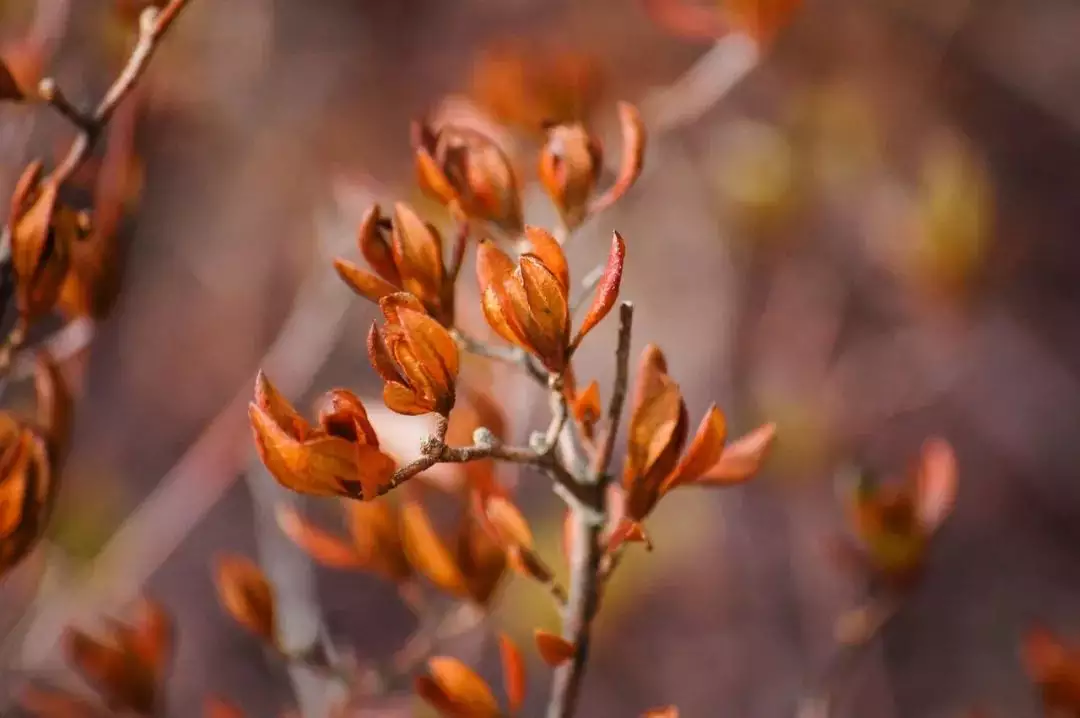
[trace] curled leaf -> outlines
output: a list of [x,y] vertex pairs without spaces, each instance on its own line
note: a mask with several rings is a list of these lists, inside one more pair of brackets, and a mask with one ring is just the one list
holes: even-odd
[[272,646],[277,646],[275,601],[272,587],[260,568],[247,558],[235,555],[225,555],[218,558],[215,575],[215,581],[221,604],[236,622]]
[[504,631],[498,635],[504,687],[511,714],[520,711],[525,699],[527,685],[524,660],[516,644]]
[[546,142],[540,154],[539,175],[541,182],[567,227],[573,229],[583,222],[589,211],[589,201],[602,168],[602,152],[599,144],[585,129],[581,124],[556,125],[548,129]]
[[571,352],[575,349],[586,335],[590,331],[609,313],[618,298],[625,258],[625,243],[619,232],[613,232],[611,246],[606,267],[598,285],[594,298],[571,345]]
[[565,294],[569,289],[569,269],[565,255],[558,241],[545,229],[534,226],[525,226],[525,236],[532,248],[532,252],[556,278],[561,286]]
[[594,213],[610,207],[629,191],[639,177],[643,165],[646,141],[646,131],[639,112],[634,105],[624,102],[619,102],[618,109],[622,139],[622,151],[620,167],[615,184],[601,196],[595,200],[590,211]]

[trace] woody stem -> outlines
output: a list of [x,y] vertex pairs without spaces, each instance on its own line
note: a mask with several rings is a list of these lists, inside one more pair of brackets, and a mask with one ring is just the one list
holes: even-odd
[[440,463],[464,463],[484,459],[495,459],[538,468],[551,476],[555,483],[576,502],[588,506],[591,502],[591,493],[586,486],[580,484],[552,453],[539,452],[532,448],[504,445],[488,432],[484,441],[463,447],[450,447],[445,442],[448,425],[447,417],[440,416],[434,432],[422,445],[422,454],[395,472],[388,483],[384,485],[381,493],[385,494],[416,475]]
[[616,355],[615,383],[608,409],[608,423],[605,438],[588,474],[582,478],[581,487],[588,489],[591,512],[573,506],[573,520],[576,525],[576,540],[572,548],[570,594],[563,613],[563,637],[575,648],[571,659],[556,671],[547,711],[547,718],[571,718],[575,713],[589,655],[592,623],[599,605],[601,564],[604,556],[602,538],[607,517],[606,490],[609,481],[608,472],[626,393],[629,373],[628,368],[633,312],[633,305],[625,301],[619,308],[620,327]]

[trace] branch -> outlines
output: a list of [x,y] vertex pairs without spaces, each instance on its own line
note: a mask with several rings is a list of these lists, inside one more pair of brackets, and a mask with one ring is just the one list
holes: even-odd
[[631,302],[623,302],[620,306],[620,323],[616,354],[616,374],[608,409],[607,424],[603,441],[595,458],[592,470],[593,479],[605,489],[610,480],[607,470],[613,455],[614,448],[629,382],[629,369],[633,306]]
[[[96,144],[120,103],[128,96],[146,69],[162,38],[190,0],[172,0],[164,9],[147,8],[140,17],[138,41],[125,66],[92,113],[83,112],[72,104],[52,77],[44,77],[38,85],[38,95],[77,129],[78,134],[61,162],[43,181],[63,185],[76,173],[89,158]],[[0,374],[6,374],[10,369],[14,355],[25,342],[28,328],[20,321],[11,330],[0,346]],[[0,242],[6,254],[2,261],[5,271],[10,271],[11,255],[9,226],[5,226],[0,236]],[[3,306],[7,305],[9,290],[15,289],[13,284],[3,286]]]
[[388,483],[381,488],[379,495],[383,495],[420,473],[440,463],[465,463],[482,459],[493,459],[540,468],[551,477],[560,488],[578,502],[588,505],[590,496],[559,461],[557,457],[548,452],[540,452],[532,448],[503,445],[487,429],[479,429],[476,435],[480,438],[473,444],[463,447],[450,447],[445,442],[448,424],[447,417],[440,417],[436,430],[422,445],[422,454],[395,472]]
[[569,718],[574,715],[589,655],[592,623],[598,607],[600,592],[600,571],[604,553],[601,540],[606,521],[606,473],[612,454],[626,393],[633,307],[628,301],[620,305],[620,327],[616,358],[616,378],[608,413],[609,423],[604,441],[583,487],[589,489],[591,502],[587,505],[591,512],[572,507],[577,539],[572,549],[570,594],[563,616],[563,637],[574,646],[574,653],[570,660],[556,671],[547,712],[547,718]]
[[159,11],[151,7],[144,11],[140,18],[138,40],[124,68],[107,91],[91,115],[84,115],[66,103],[64,96],[52,78],[44,78],[39,85],[39,94],[81,131],[64,158],[48,178],[59,184],[66,182],[87,160],[103,130],[107,125],[118,106],[131,91],[145,71],[162,38],[190,0],[172,0],[165,8]]

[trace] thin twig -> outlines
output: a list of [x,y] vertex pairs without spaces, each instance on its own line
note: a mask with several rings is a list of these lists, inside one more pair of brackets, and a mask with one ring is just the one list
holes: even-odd
[[620,306],[620,327],[616,359],[616,378],[608,413],[609,423],[607,436],[583,487],[590,490],[591,512],[572,507],[577,538],[572,549],[570,594],[563,614],[563,637],[574,646],[574,653],[570,660],[556,671],[547,712],[548,718],[569,718],[574,715],[589,655],[592,623],[599,603],[601,564],[604,554],[600,539],[606,522],[606,474],[612,453],[628,382],[628,363],[633,313],[633,305],[625,301]]
[[596,481],[606,488],[610,478],[607,470],[613,455],[614,448],[629,382],[629,368],[633,307],[630,302],[623,302],[620,306],[620,323],[616,355],[616,374],[611,398],[609,403],[607,421],[604,438],[596,455],[592,469],[592,473]]
[[[64,158],[43,181],[59,186],[69,181],[88,159],[120,103],[127,97],[145,71],[161,39],[190,0],[172,0],[163,10],[149,8],[141,14],[138,40],[126,64],[92,113],[81,112],[71,103],[53,78],[47,77],[40,81],[38,91],[41,98],[75,126],[78,133]],[[26,339],[27,328],[21,320],[12,329],[0,348],[0,374],[6,374],[10,368],[14,357]],[[10,222],[0,234],[0,243],[7,249],[5,263],[10,262]]]
[[495,459],[542,469],[566,492],[579,502],[588,503],[587,493],[555,456],[547,452],[540,452],[532,448],[505,445],[491,437],[487,443],[476,443],[463,447],[451,447],[445,444],[447,420],[441,417],[435,433],[424,442],[421,455],[396,471],[388,483],[381,487],[380,495],[387,493],[422,472],[440,463],[465,463],[482,459]]
[[61,184],[69,180],[88,158],[103,130],[122,101],[130,92],[145,71],[162,38],[190,0],[173,0],[160,12],[150,7],[141,14],[138,40],[125,66],[97,106],[66,155],[50,176],[51,180]]

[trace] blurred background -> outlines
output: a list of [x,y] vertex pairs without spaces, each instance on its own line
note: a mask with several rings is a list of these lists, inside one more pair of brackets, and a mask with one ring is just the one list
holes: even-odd
[[[1080,333],[1074,330],[1080,273],[1076,228],[1080,226],[1080,5],[1073,0],[803,0],[694,4],[689,23],[667,3],[631,0],[193,0],[158,54],[138,95],[120,241],[124,268],[120,295],[108,317],[66,340],[66,371],[79,388],[75,442],[47,546],[0,587],[0,680],[6,697],[24,679],[59,672],[56,640],[63,626],[116,611],[142,590],[164,601],[181,627],[169,685],[169,716],[198,716],[206,692],[225,693],[253,716],[277,715],[297,702],[285,671],[224,615],[215,597],[209,564],[224,549],[256,557],[297,596],[297,632],[321,622],[343,647],[365,657],[386,656],[417,627],[391,586],[370,575],[314,569],[273,528],[274,487],[253,461],[245,410],[260,365],[305,412],[322,391],[344,385],[376,405],[381,388],[364,355],[364,335],[376,312],[335,278],[329,258],[356,255],[355,227],[369,203],[406,199],[441,223],[446,219],[417,193],[407,123],[429,113],[484,124],[508,149],[526,179],[526,220],[549,224],[556,216],[534,181],[541,119],[584,118],[617,160],[616,100],[638,103],[651,134],[645,173],[626,200],[585,227],[569,247],[572,270],[578,278],[604,257],[612,228],[626,236],[629,257],[622,294],[635,302],[634,354],[650,340],[665,348],[694,418],[716,399],[736,434],[773,419],[780,436],[766,471],[752,484],[722,492],[689,491],[666,500],[650,522],[656,552],[632,551],[601,616],[581,716],[630,716],[672,702],[687,716],[789,717],[834,651],[833,621],[863,596],[864,584],[832,563],[824,542],[845,531],[832,477],[849,460],[898,475],[931,434],[952,442],[961,466],[958,507],[936,542],[926,580],[854,674],[836,715],[880,718],[954,716],[983,705],[991,716],[1036,716],[1039,706],[1018,658],[1018,639],[1038,619],[1066,636],[1080,636],[1080,441]],[[5,0],[0,3],[0,39],[9,49],[30,42],[78,105],[98,97],[123,62],[140,3],[136,0]],[[444,647],[498,682],[494,625],[527,642],[533,627],[558,625],[543,593],[514,580],[491,622]],[[63,148],[70,129],[40,106],[0,108],[0,196],[8,196],[25,161]],[[495,385],[518,439],[545,422],[546,398],[523,379],[495,372]],[[561,508],[539,477],[521,476],[519,494],[542,547],[556,557]],[[609,389],[615,326],[609,320],[583,345],[578,372]],[[408,455],[426,429],[424,422],[372,411],[384,441]],[[534,663],[527,715],[540,713],[549,669]],[[415,706],[404,697],[357,715],[407,715]],[[304,512],[333,520],[333,508],[312,500]]]

